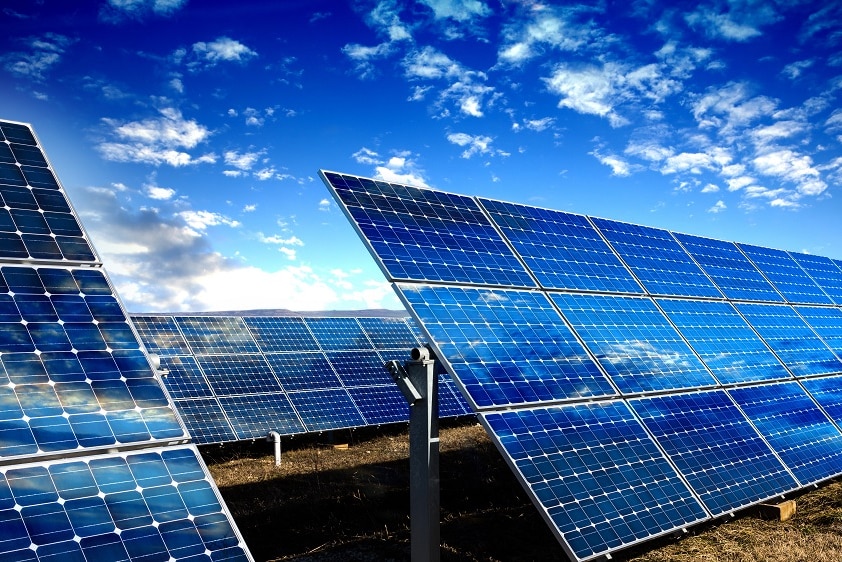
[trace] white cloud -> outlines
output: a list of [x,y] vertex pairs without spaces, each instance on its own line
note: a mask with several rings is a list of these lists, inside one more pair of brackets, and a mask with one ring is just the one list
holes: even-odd
[[432,9],[435,18],[440,19],[444,19],[449,18],[458,21],[468,21],[477,17],[485,17],[491,15],[491,11],[481,0],[420,0],[422,4],[426,5]]
[[808,69],[814,65],[814,60],[803,60],[794,62],[787,65],[782,69],[781,74],[788,79],[796,79],[801,76],[804,70]]
[[684,172],[688,172],[694,174],[700,174],[705,170],[714,170],[716,167],[712,157],[706,153],[690,153],[684,152],[666,158],[663,165],[660,170],[662,174],[670,174]]
[[507,156],[508,154],[502,151],[492,148],[491,145],[493,138],[485,135],[470,135],[466,133],[452,133],[447,135],[447,140],[452,143],[466,148],[461,155],[462,158],[468,159],[475,155],[482,154]]
[[260,159],[263,154],[263,151],[253,152],[245,152],[241,153],[237,151],[231,150],[223,153],[224,161],[226,165],[232,166],[236,169],[246,171],[251,170],[255,163]]
[[721,88],[711,90],[697,99],[693,105],[693,114],[701,128],[717,128],[721,134],[731,134],[740,129],[761,118],[771,116],[777,106],[777,100],[764,96],[751,97],[747,84],[732,82]]
[[700,28],[706,35],[733,41],[744,42],[760,35],[759,24],[769,22],[769,15],[764,6],[758,5],[754,7],[753,14],[718,13],[706,7],[702,7],[691,13],[686,15],[685,19],[691,27]]
[[209,211],[202,211],[189,210],[176,213],[176,216],[180,217],[194,234],[205,230],[211,226],[225,225],[234,228],[241,226],[238,221],[228,218],[221,214]]
[[224,61],[229,62],[244,62],[252,58],[257,56],[257,53],[245,45],[235,40],[228,37],[222,36],[211,42],[197,42],[192,45],[192,49],[195,56],[199,59],[207,62],[209,66],[214,66],[216,63]]
[[701,191],[703,193],[716,193],[720,191],[720,189],[717,185],[710,183],[704,186]]
[[821,194],[827,189],[827,185],[821,178],[820,173],[814,166],[810,156],[797,153],[788,149],[782,149],[760,155],[753,159],[753,164],[758,173],[780,179],[795,184],[800,195],[815,196]]
[[257,210],[257,205],[255,204],[248,204],[243,207],[242,212],[247,213],[253,212]]
[[[408,151],[393,151],[393,155],[385,160],[376,152],[367,148],[363,147],[351,156],[358,162],[374,167],[374,178],[386,181],[424,187],[427,183],[423,177],[423,172],[415,161],[414,155]],[[320,203],[320,210],[329,210],[329,205],[324,209]]]
[[706,212],[715,214],[719,213],[723,211],[727,208],[726,204],[721,200],[718,200],[714,205],[707,210]]
[[546,47],[563,51],[575,51],[593,41],[598,36],[598,32],[587,16],[590,10],[584,6],[561,8],[555,8],[541,4],[533,4],[526,8],[526,17],[517,19],[504,28],[504,42],[498,52],[498,58],[501,63],[511,65],[519,65],[541,54]]
[[25,46],[29,48],[29,52],[11,52],[0,56],[0,60],[7,71],[20,77],[27,78],[37,82],[43,81],[50,70],[59,64],[67,48],[76,41],[64,35],[53,33],[47,33],[39,37],[31,37],[25,40]]
[[112,23],[118,23],[127,19],[136,19],[141,20],[150,15],[162,16],[166,17],[171,15],[182,8],[187,2],[187,0],[108,0],[101,7],[99,14],[101,20]]
[[607,63],[602,67],[590,66],[575,68],[565,64],[557,66],[550,77],[543,79],[551,93],[561,96],[558,107],[571,109],[580,113],[596,115],[607,119],[613,128],[628,124],[628,120],[616,113],[615,106],[621,103],[625,95],[622,90],[623,77],[621,68],[613,63]]
[[157,200],[163,200],[163,201],[172,199],[176,192],[174,189],[155,186],[146,186],[146,193],[149,198]]
[[330,211],[331,207],[331,201],[325,198],[321,200],[320,199],[318,206],[318,210],[323,212],[327,212]]
[[632,173],[632,167],[629,162],[626,161],[614,154],[602,154],[600,150],[595,149],[589,153],[596,158],[602,164],[611,168],[613,176],[623,177],[628,176]]

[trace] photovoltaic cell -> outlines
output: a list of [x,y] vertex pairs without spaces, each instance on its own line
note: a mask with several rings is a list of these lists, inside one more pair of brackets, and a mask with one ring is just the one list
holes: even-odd
[[295,392],[288,395],[295,408],[308,431],[312,432],[317,431],[364,426],[365,422],[346,389],[328,389],[320,390]]
[[161,369],[164,373],[162,381],[173,399],[207,398],[213,395],[211,388],[193,356],[166,356],[161,358]]
[[323,178],[372,249],[390,280],[415,280],[534,287],[535,283],[474,201],[467,197],[329,172],[322,172]]
[[323,353],[308,353],[283,354],[275,353],[265,355],[266,359],[275,375],[280,382],[284,390],[288,391],[305,390],[310,390],[322,388],[338,388],[342,386],[338,377]]
[[315,339],[301,317],[245,317],[243,319],[258,346],[262,353],[302,351],[318,351],[319,347]]
[[[409,420],[409,406],[396,384],[392,383],[387,385],[379,386],[353,387],[346,389],[365,420],[367,425],[374,425],[405,422]],[[468,413],[463,411],[460,415]]]
[[[217,398],[194,398],[187,400],[175,400],[175,405],[183,421],[194,441],[199,444],[225,443],[238,440],[238,437],[228,420]],[[264,431],[264,437],[269,430]]]
[[415,332],[406,324],[412,320],[405,318],[373,317],[360,317],[356,319],[362,327],[365,334],[376,350],[399,350],[405,353],[420,344]]
[[255,394],[235,396],[219,397],[219,403],[226,414],[239,440],[245,440],[265,438],[269,431],[275,431],[283,435],[292,435],[307,432],[305,428],[286,395],[282,393],[273,394]]
[[[386,361],[377,353],[373,351],[360,351],[356,352],[330,352],[326,353],[327,358],[345,387],[374,386],[394,384],[390,374],[384,367]],[[404,351],[402,359],[408,357],[408,351]]]
[[714,301],[699,301],[671,299],[657,299],[657,303],[721,383],[728,384],[784,379],[792,377],[775,356],[733,307],[730,303]]
[[699,267],[676,241],[668,231],[598,218],[592,218],[593,223],[609,242],[650,294],[672,296],[713,297],[722,297],[721,293]]
[[794,252],[788,252],[789,256],[793,258],[798,264],[834,303],[838,305],[842,304],[842,269],[832,260],[825,257]]
[[191,353],[184,338],[179,331],[172,316],[146,316],[132,315],[132,321],[140,337],[148,351],[162,356],[181,355],[187,355]]
[[481,418],[498,445],[506,454],[539,503],[543,515],[550,520],[572,558],[579,560],[592,558],[706,519],[708,515],[624,403],[617,401],[486,413]]
[[614,395],[616,392],[563,322],[544,295],[528,291],[483,289],[477,288],[399,284],[399,293],[431,335],[439,359],[445,362],[477,406],[484,407]]
[[268,363],[262,355],[256,354],[248,355],[202,355],[195,357],[198,363],[215,394],[219,396],[232,396],[236,395],[266,392],[278,392],[282,390],[280,385]]
[[791,306],[781,305],[735,303],[735,307],[747,320],[792,373],[798,377],[842,372],[842,363],[794,310]]
[[802,385],[815,400],[838,426],[842,426],[842,376],[830,376],[800,381]]
[[600,295],[551,294],[553,300],[622,393],[626,394],[714,386],[716,381],[650,298]]
[[792,303],[807,304],[832,304],[831,300],[790,255],[783,251],[779,250],[738,243],[740,250],[749,257],[754,264],[787,300]]
[[759,301],[783,302],[783,298],[738,248],[734,243],[684,234],[674,233],[675,237],[714,282],[728,299]]
[[250,334],[241,317],[191,316],[176,316],[175,320],[191,349],[194,354],[258,353],[259,349]]
[[628,293],[643,293],[641,287],[585,216],[572,214],[480,198],[479,202],[484,207],[535,276],[542,287],[546,288]]
[[795,310],[822,340],[838,357],[842,358],[842,310],[835,307],[801,306],[797,306]]
[[796,381],[786,383],[746,387],[727,391],[803,486],[818,482],[842,473],[842,434]]
[[796,489],[799,485],[723,390],[655,396],[629,400],[631,406],[711,513],[718,516],[740,508]]
[[332,350],[336,351],[373,349],[372,343],[368,339],[359,323],[353,318],[314,317],[316,318],[306,318],[305,322],[314,335],[322,350]]

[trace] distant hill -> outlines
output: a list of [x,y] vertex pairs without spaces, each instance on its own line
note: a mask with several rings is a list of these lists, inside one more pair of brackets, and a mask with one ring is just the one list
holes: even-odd
[[133,313],[129,315],[204,316],[275,316],[279,317],[286,316],[323,317],[392,317],[401,318],[409,316],[405,310],[378,309],[346,310],[292,311],[287,309],[259,309],[255,310],[215,311],[189,312]]

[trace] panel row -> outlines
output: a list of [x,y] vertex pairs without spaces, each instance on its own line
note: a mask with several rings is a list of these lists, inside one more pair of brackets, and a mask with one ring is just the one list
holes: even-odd
[[[270,430],[285,435],[404,422],[409,420],[409,406],[384,366],[387,360],[409,358],[409,350],[420,345],[417,337],[405,318],[259,317],[181,316],[137,316],[133,320],[142,340],[150,352],[161,354],[162,379],[193,439],[202,444],[264,438]],[[441,418],[470,414],[470,409],[446,373],[439,374],[439,410]]]
[[842,262],[823,257],[721,241],[610,220],[480,198],[469,197],[330,172],[320,173],[390,281],[418,281],[579,291],[641,294],[804,304],[842,304]]

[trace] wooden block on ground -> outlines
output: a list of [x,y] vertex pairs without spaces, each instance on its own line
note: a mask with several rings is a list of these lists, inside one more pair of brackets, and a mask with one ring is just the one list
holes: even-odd
[[336,450],[347,450],[349,447],[350,446],[346,443],[342,444],[334,444],[333,447]]
[[796,511],[796,502],[793,500],[789,500],[776,504],[759,504],[759,512],[761,517],[767,519],[777,519],[781,521],[786,521],[795,515]]

